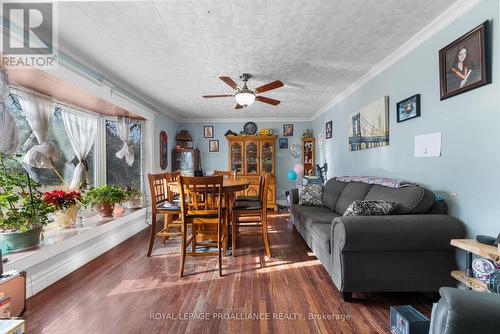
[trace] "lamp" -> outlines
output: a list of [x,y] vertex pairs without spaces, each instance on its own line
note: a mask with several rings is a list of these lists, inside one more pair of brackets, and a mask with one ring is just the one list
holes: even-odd
[[248,106],[252,104],[255,100],[255,94],[251,91],[247,89],[243,89],[235,95],[235,98],[238,104],[242,106]]

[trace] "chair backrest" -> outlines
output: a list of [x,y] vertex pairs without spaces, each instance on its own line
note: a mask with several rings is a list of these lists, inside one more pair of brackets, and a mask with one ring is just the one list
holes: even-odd
[[162,203],[166,201],[172,201],[173,195],[168,186],[168,182],[175,181],[180,174],[179,172],[165,172],[161,173],[153,174],[148,174],[149,188],[150,186],[151,201],[153,208]]
[[262,178],[263,180],[263,185],[260,194],[259,193],[260,198],[260,202],[262,207],[263,212],[267,211],[268,196],[269,190],[269,184],[271,176],[271,174],[266,172]]
[[222,202],[222,192],[223,176],[209,176],[199,177],[179,176],[179,183],[181,204],[181,210],[183,215],[211,215],[218,214],[221,218]]
[[233,172],[229,171],[215,170],[214,171],[214,175],[217,176],[233,176]]

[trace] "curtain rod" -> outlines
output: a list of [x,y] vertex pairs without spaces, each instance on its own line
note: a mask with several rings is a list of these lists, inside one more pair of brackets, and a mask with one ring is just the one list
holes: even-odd
[[[110,116],[101,114],[97,112],[92,111],[83,109],[80,107],[75,105],[64,103],[52,96],[45,94],[33,89],[29,89],[21,86],[15,85],[9,85],[9,88],[19,93],[25,93],[30,94],[35,96],[49,101],[53,103],[57,106],[69,108],[80,112],[94,116],[106,118],[111,119],[118,118],[118,116]],[[142,120],[128,117],[135,121],[140,121]]]

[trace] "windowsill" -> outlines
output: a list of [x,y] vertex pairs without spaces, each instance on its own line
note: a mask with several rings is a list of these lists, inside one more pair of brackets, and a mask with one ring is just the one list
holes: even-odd
[[43,237],[39,245],[28,250],[10,253],[3,257],[9,259],[4,264],[4,271],[13,270],[25,270],[46,260],[54,256],[71,249],[83,243],[100,236],[125,223],[139,219],[144,219],[146,214],[146,208],[131,210],[126,210],[109,218],[103,218],[98,215],[95,215],[85,218],[82,225],[75,228],[65,229],[61,229],[53,224],[49,224],[44,228]]

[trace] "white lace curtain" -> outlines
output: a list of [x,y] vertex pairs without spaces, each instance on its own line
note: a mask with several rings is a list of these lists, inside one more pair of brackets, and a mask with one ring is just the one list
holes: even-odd
[[118,129],[117,127],[119,137],[123,144],[122,148],[116,153],[116,157],[119,159],[125,158],[126,163],[130,166],[132,166],[134,162],[134,153],[133,149],[129,146],[130,124],[130,118],[123,117],[119,117],[118,120]]
[[97,133],[98,122],[97,117],[90,115],[84,115],[65,107],[62,111],[64,126],[74,152],[79,162],[75,168],[70,187],[75,188],[79,187],[83,181],[88,181],[88,166],[86,159],[95,141]]
[[52,101],[38,97],[34,95],[26,93],[19,93],[19,101],[23,110],[26,114],[26,118],[37,140],[38,144],[34,146],[27,152],[23,158],[23,162],[31,166],[39,168],[54,168],[53,161],[58,159],[59,155],[57,150],[53,143],[48,138],[50,133],[52,122],[52,118],[54,111],[54,104]]
[[18,135],[17,126],[14,119],[8,110],[6,102],[9,97],[9,91],[8,80],[7,75],[4,70],[0,70],[0,139],[0,155],[9,155],[15,152],[19,144],[19,140]]

